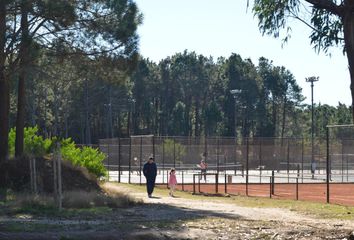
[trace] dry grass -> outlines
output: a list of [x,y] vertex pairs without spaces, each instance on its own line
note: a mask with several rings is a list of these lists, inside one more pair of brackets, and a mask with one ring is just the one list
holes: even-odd
[[13,201],[10,202],[13,207],[27,209],[51,208],[54,208],[54,201],[52,197],[48,195],[38,195],[27,193],[20,193],[22,194],[17,194],[13,196]]
[[63,207],[68,208],[82,208],[101,207],[120,208],[134,205],[138,202],[130,196],[119,193],[111,194],[93,192],[75,191],[73,192],[68,192],[64,193],[63,198]]
[[[72,191],[68,192],[64,192],[63,197],[63,207],[69,209],[80,209],[100,207],[117,208],[122,208],[132,206],[138,204],[139,202],[130,196],[120,193],[115,192],[111,193],[106,193],[94,191],[89,192],[81,191]],[[7,199],[3,202],[3,207],[7,206],[20,212],[28,212],[45,210],[52,209],[57,209],[54,200],[53,195],[45,195],[43,194],[37,195],[29,193],[13,193],[7,196]]]

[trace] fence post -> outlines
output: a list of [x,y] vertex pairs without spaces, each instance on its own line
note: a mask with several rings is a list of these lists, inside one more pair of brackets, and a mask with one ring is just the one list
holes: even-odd
[[37,194],[37,176],[36,163],[36,159],[37,158],[33,157],[33,179],[34,189],[34,193]]
[[225,175],[224,180],[225,185],[224,188],[225,186],[224,190],[226,195],[227,193],[227,175],[225,172],[225,174],[224,177]]
[[326,165],[326,177],[327,193],[327,203],[331,202],[330,201],[330,192],[329,186],[330,172],[329,160],[330,162],[329,149],[329,145],[330,147],[329,140],[329,128],[327,125],[326,132],[326,148],[327,152]]
[[219,136],[217,139],[217,152],[216,150],[217,156],[217,160],[216,158],[217,162],[216,161],[217,164],[217,174],[219,174],[219,155],[220,149],[219,140]]
[[342,184],[344,181],[344,154],[343,143],[342,141],[341,148],[341,169],[342,167],[341,171],[342,179]]
[[272,178],[271,176],[272,180],[271,183],[272,181],[272,192],[270,192],[274,195],[275,182],[274,184],[275,180],[274,173],[274,170],[272,170]]
[[56,144],[53,156],[53,169],[54,185],[54,193],[53,191],[54,198],[56,205],[58,202],[58,181],[57,166],[58,150],[58,144]]
[[246,141],[246,145],[247,143],[246,148],[246,196],[248,196],[248,189],[249,173],[249,139],[247,136]]
[[273,191],[272,186],[272,177],[270,177],[270,186],[269,193],[269,197],[272,198],[272,189]]
[[195,194],[195,174],[193,174],[193,194]]
[[142,170],[141,172],[142,168],[141,170],[142,166],[141,164],[142,162],[142,149],[143,139],[141,136],[140,141],[140,149],[139,164],[139,184],[142,185],[142,176],[141,174]]
[[259,165],[260,179],[260,183],[262,183],[262,140],[263,139],[259,138]]
[[58,167],[58,196],[59,204],[58,202],[59,210],[63,209],[62,208],[62,177],[61,162],[62,158],[61,160],[61,151],[60,142],[58,145],[58,161],[57,159]]
[[122,139],[118,138],[118,181],[120,184],[121,180],[121,140]]
[[108,141],[107,148],[108,154],[107,158],[107,162],[108,176],[108,183],[110,180],[110,144]]
[[288,180],[288,184],[290,181],[289,177],[290,171],[290,161],[289,157],[290,147],[289,141],[290,141],[288,137],[287,141],[288,139],[287,144],[287,170]]
[[347,175],[346,173],[347,178],[347,182],[349,182],[349,159],[347,155],[346,159],[346,163],[347,167],[346,165],[347,169]]
[[235,158],[234,163],[235,164],[234,175],[238,174],[237,173],[237,139],[235,135],[235,156],[234,160]]
[[182,169],[182,191],[184,191],[184,172]]
[[128,182],[130,185],[131,181],[131,153],[132,143],[132,139],[133,138],[129,137],[129,156],[128,171]]
[[301,161],[302,161],[301,164],[301,174],[302,184],[303,182],[303,177],[304,163],[304,140],[302,137],[302,154],[301,158],[302,156]]
[[153,155],[154,159],[156,159],[155,152],[155,138],[154,134],[152,138],[153,150]]
[[219,174],[217,174],[215,175],[216,179],[215,178],[216,186],[215,184],[216,188],[216,195],[218,192],[218,182],[219,184],[218,177],[219,179]]
[[296,200],[300,199],[299,198],[299,193],[298,184],[299,186],[298,181],[298,176],[296,179]]
[[207,157],[208,153],[207,155],[208,147],[207,143],[208,141],[208,137],[205,137],[205,144],[204,148],[205,160],[207,164]]
[[61,169],[61,161],[60,142],[59,144],[57,141],[56,146],[53,156],[53,162],[54,182],[54,198],[59,210],[63,209],[62,208],[62,188]]
[[175,169],[176,166],[176,153],[175,149],[176,151],[175,146],[175,137],[172,139],[174,140],[173,143],[173,148],[174,152],[173,153],[174,162],[173,165]]
[[29,156],[29,163],[30,177],[31,191],[33,194],[33,188],[34,190],[33,183],[33,169],[32,158],[33,157]]
[[201,178],[199,176],[198,181],[198,192],[200,193],[201,192],[200,189],[200,182]]
[[163,174],[163,185],[165,180],[165,178],[164,180],[165,174],[165,143],[163,139],[162,144],[162,160]]
[[32,193],[37,194],[37,181],[36,164],[36,158],[33,156],[29,156],[30,172],[30,177],[31,189]]

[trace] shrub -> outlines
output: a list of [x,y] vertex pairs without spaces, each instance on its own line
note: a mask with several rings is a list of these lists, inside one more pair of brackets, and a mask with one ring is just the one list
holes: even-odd
[[[78,148],[75,143],[71,138],[67,138],[60,141],[61,145],[61,152],[63,159],[71,162],[75,166],[79,166],[87,168],[88,171],[93,174],[97,177],[102,177],[107,175],[107,171],[103,164],[103,160],[105,159],[105,155],[101,152],[96,149],[89,147],[85,147],[82,149]],[[56,137],[54,137],[51,139],[43,139],[43,137],[38,135],[38,127],[37,126],[33,127],[28,127],[24,129],[24,155],[31,155],[37,157],[41,157],[49,153],[53,147],[53,143],[58,141]],[[9,152],[11,157],[14,157],[15,153],[15,147],[16,129],[12,128],[9,133]]]
[[88,169],[88,171],[94,174],[98,177],[101,177],[106,176],[106,169],[103,164],[103,160],[105,159],[105,155],[101,152],[100,152],[96,149],[89,147],[84,147],[81,151],[80,163]]
[[[36,126],[34,127],[28,127],[24,128],[24,154],[27,155],[32,155],[36,157],[39,157],[49,153],[50,149],[52,145],[52,140],[50,139],[45,139],[44,140],[42,136],[37,135],[38,131],[38,127]],[[9,153],[12,158],[15,154],[15,144],[16,132],[16,128],[12,128],[9,133]]]
[[76,165],[83,166],[80,160],[81,150],[75,146],[75,144],[70,137],[67,139],[63,139],[61,142],[61,152],[63,159],[70,161],[73,165]]
[[105,155],[101,152],[96,149],[89,147],[84,147],[81,149],[76,147],[74,142],[69,138],[61,141],[61,153],[63,158],[73,163],[73,165],[85,167],[91,173],[98,177],[102,177],[107,175],[107,171],[103,164],[103,160],[105,159]]

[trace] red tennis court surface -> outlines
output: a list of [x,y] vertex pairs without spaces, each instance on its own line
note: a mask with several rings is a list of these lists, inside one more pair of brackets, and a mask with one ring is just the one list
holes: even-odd
[[[296,188],[296,184],[286,183],[276,183],[274,186],[274,193],[271,197],[277,199],[284,199],[303,200],[317,202],[326,203],[327,199],[327,190],[326,184],[316,183],[308,183],[298,184],[298,192]],[[329,188],[330,198],[330,203],[331,203],[349,206],[354,206],[354,184],[350,183],[331,183]],[[261,197],[266,197],[270,198],[270,191],[271,191],[270,184],[248,184],[248,196]],[[227,184],[226,191],[228,194],[239,195],[246,195],[246,184]],[[216,193],[216,184],[196,184],[195,187],[195,192],[209,193],[211,194]],[[186,191],[193,192],[193,184],[184,184],[183,189]],[[225,193],[225,184],[219,184],[217,191],[219,193]],[[182,190],[182,185],[178,185],[177,189]]]

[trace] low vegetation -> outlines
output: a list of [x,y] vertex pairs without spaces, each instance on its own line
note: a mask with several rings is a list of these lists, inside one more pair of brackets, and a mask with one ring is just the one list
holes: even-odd
[[[18,193],[7,190],[6,193],[1,195],[7,197],[0,199],[0,215],[7,215],[12,216],[17,215],[44,216],[69,216],[79,212],[85,215],[100,214],[112,210],[110,209],[124,208],[140,204],[141,202],[130,196],[122,193],[113,193],[97,192],[93,191],[89,192],[79,191],[75,191],[65,192],[63,195],[63,211],[60,212],[55,204],[53,195],[45,194],[39,194],[41,195],[26,193]],[[5,189],[1,191],[4,193]]]
[[[85,167],[89,172],[93,174],[98,178],[103,177],[107,175],[107,171],[103,164],[103,160],[105,159],[105,155],[97,149],[90,147],[86,146],[82,148],[77,147],[74,141],[70,138],[60,140],[55,137],[51,138],[44,138],[38,134],[38,127],[29,127],[25,128],[24,137],[24,151],[25,155],[29,155],[37,157],[42,157],[51,153],[54,149],[55,143],[59,141],[61,146],[61,154],[64,159],[71,162],[74,166],[78,166]],[[14,157],[15,149],[15,141],[16,129],[12,128],[9,134],[9,148],[10,156]]]

